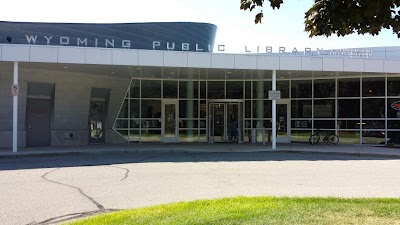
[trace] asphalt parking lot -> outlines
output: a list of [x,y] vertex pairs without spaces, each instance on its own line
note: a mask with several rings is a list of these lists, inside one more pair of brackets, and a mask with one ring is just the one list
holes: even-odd
[[350,197],[400,197],[400,159],[332,155],[265,152],[245,153],[161,153],[121,153],[42,157],[8,158],[0,159],[0,224],[51,224],[70,219],[83,217],[107,211],[198,199],[207,199],[240,195],[249,196],[265,195],[272,196],[327,196]]

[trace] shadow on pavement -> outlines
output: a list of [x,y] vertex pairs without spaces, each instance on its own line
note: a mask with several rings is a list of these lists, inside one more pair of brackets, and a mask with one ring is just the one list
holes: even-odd
[[365,157],[354,155],[342,155],[327,153],[315,153],[271,152],[252,152],[248,153],[244,152],[236,153],[197,153],[184,152],[166,153],[138,152],[120,152],[116,153],[103,153],[75,155],[51,156],[30,157],[20,158],[8,158],[0,159],[0,171],[5,170],[16,170],[25,169],[48,168],[90,166],[136,163],[169,162],[175,163],[196,162],[237,162],[256,161],[260,162],[279,161],[333,161],[374,160],[399,160],[399,159],[379,157]]

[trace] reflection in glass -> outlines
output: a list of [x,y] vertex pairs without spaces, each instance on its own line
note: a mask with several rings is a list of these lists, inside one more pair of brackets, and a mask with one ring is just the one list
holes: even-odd
[[388,92],[388,96],[400,96],[400,77],[390,77],[388,78],[387,79],[387,84]]
[[362,110],[363,118],[385,118],[385,99],[378,99],[372,98],[374,99],[363,99],[362,102]]
[[243,99],[243,81],[227,81],[226,84],[226,97],[229,99]]
[[358,78],[353,78],[349,79],[338,79],[338,96],[341,97],[359,97],[360,95],[360,79]]
[[314,80],[314,98],[324,98],[335,97],[335,80],[331,79],[321,79],[319,80]]
[[292,100],[291,103],[291,117],[294,118],[311,118],[312,116],[312,101],[310,100]]
[[161,80],[142,80],[141,84],[142,98],[160,98],[161,96]]
[[176,104],[165,104],[165,119],[164,117],[165,123],[165,137],[169,137],[173,138],[176,137]]
[[385,78],[363,78],[362,81],[362,83],[363,97],[374,96],[385,96]]
[[176,81],[163,81],[163,98],[177,98],[178,86],[178,82]]
[[335,116],[335,101],[333,100],[314,100],[314,108],[313,106],[314,112],[314,117],[317,118],[334,118]]
[[179,84],[179,97],[182,98],[187,98],[189,99],[198,98],[198,89],[199,91],[198,85],[198,81],[180,81]]
[[343,130],[338,132],[339,139],[341,144],[359,144],[360,142],[360,132],[358,131],[347,131]]
[[309,138],[311,134],[311,130],[292,130],[291,133],[291,141],[294,142],[304,142],[308,143],[309,142]]
[[339,107],[338,116],[340,118],[359,118],[360,116],[360,100],[358,99],[339,99],[338,102],[338,109]]
[[143,99],[142,101],[141,99],[141,114],[142,118],[161,118],[161,101],[159,100],[147,100]]
[[385,134],[384,130],[378,131],[373,130],[371,131],[363,131],[362,134],[362,143],[365,144],[385,144]]
[[140,80],[136,79],[132,79],[131,85],[130,88],[130,98],[139,98],[140,96]]
[[312,96],[312,89],[311,80],[292,80],[291,83],[291,94],[292,98],[311,98]]
[[[389,98],[387,101],[387,118],[400,118],[400,98]],[[400,89],[400,85],[398,88]]]
[[211,99],[224,99],[225,97],[225,82],[223,81],[208,81],[208,98]]
[[337,123],[337,129],[359,129],[360,127],[360,121],[358,120],[338,120]]

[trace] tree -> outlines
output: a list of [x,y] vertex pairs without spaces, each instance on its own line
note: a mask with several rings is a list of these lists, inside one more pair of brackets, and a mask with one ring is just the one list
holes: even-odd
[[[378,35],[383,28],[390,29],[400,38],[400,22],[399,7],[400,0],[314,0],[314,4],[305,14],[305,31],[308,32],[310,37],[317,36],[329,36],[333,34],[340,36],[344,36],[353,33]],[[265,0],[240,0],[240,9],[252,11],[255,9],[260,9],[260,12],[255,15],[255,24],[262,22],[263,14],[262,10]],[[268,0],[272,9],[279,9],[284,0]]]

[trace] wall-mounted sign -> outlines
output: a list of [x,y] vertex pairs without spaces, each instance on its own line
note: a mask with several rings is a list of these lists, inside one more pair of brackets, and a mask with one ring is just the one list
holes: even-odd
[[400,109],[400,101],[397,101],[391,104],[391,106],[392,108],[399,111]]
[[19,88],[18,84],[13,84],[11,87],[11,92],[12,96],[18,96],[19,94]]
[[269,100],[277,100],[281,99],[281,92],[279,91],[273,90],[269,90],[268,92],[268,96]]

